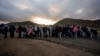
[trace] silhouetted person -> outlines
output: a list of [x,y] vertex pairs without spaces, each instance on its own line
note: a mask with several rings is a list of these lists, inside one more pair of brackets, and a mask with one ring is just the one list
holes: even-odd
[[6,26],[5,24],[2,29],[3,30],[4,38],[7,38],[8,28],[7,24]]
[[2,37],[2,25],[0,23],[0,37]]
[[27,35],[27,27],[24,26],[23,29],[23,36],[26,37]]
[[16,28],[12,25],[9,26],[10,37],[13,38],[14,38],[15,29]]
[[91,34],[91,38],[97,38],[97,36],[98,32],[94,29],[92,29],[90,30]]
[[5,24],[1,23],[3,24],[0,24],[0,33],[3,34],[3,28]]
[[23,37],[22,36],[22,30],[23,30],[22,26],[19,25],[18,28],[18,30],[19,38]]
[[0,23],[0,34],[2,34],[2,27]]

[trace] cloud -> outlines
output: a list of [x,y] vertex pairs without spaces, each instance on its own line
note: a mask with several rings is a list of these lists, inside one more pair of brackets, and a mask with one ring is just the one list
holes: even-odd
[[23,9],[28,9],[29,7],[23,4],[16,4],[16,6],[20,9],[25,10]]
[[10,23],[5,21],[0,21],[0,24],[5,23],[5,24]]
[[31,17],[34,17],[47,18],[51,20],[58,20],[62,19],[66,17],[75,18],[90,19],[95,19],[100,18],[100,6],[97,5],[100,5],[100,0],[0,0],[0,21],[20,21],[31,20]]
[[83,11],[83,9],[79,9],[74,13],[79,14],[81,14]]

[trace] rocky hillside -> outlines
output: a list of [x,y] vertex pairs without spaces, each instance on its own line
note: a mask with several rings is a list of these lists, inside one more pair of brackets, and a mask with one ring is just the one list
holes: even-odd
[[30,21],[25,21],[23,22],[13,22],[7,24],[9,25],[39,25]]
[[93,20],[95,21],[91,20],[86,20],[76,19],[66,18],[62,20],[61,20],[54,25],[62,25],[66,26],[71,25],[76,25],[85,26],[97,28],[100,28],[100,20]]

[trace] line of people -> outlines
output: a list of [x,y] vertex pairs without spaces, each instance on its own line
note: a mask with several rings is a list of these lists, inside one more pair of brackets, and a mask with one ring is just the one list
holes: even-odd
[[0,24],[0,34],[3,34],[5,39],[6,37],[7,39],[8,31],[10,33],[10,37],[13,38],[15,37],[15,32],[19,33],[18,34],[18,37],[21,38],[22,36],[25,37],[59,37],[60,38],[68,36],[77,38],[77,37],[92,38],[97,38],[98,33],[95,29],[91,29],[87,27],[83,26],[71,25],[73,26],[49,26],[45,27],[31,26],[24,26],[18,25],[20,26],[16,27],[13,25],[9,25],[9,26],[5,24]]

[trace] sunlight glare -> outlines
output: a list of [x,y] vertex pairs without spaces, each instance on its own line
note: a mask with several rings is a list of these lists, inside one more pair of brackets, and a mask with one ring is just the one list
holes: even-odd
[[31,21],[38,24],[51,25],[53,25],[55,22],[52,20],[41,18],[37,17],[33,17],[32,16]]

